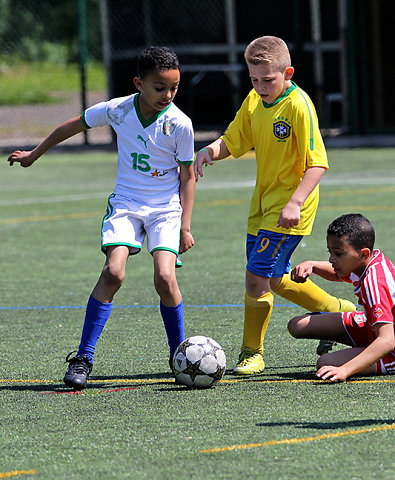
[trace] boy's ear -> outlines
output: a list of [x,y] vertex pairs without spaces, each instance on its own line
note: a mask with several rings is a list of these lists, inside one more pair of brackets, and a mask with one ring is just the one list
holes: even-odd
[[140,78],[136,76],[133,78],[133,82],[136,88],[141,92],[142,90],[142,83],[141,78]]
[[292,77],[294,73],[294,68],[290,66],[285,69],[285,80],[290,80]]
[[360,250],[361,254],[361,256],[362,260],[366,260],[370,257],[371,253],[370,249],[366,247]]

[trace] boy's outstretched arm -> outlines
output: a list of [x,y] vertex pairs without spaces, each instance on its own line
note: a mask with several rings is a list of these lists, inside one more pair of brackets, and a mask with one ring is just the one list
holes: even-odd
[[180,202],[183,210],[181,222],[180,241],[180,248],[179,253],[181,254],[185,252],[194,245],[194,240],[191,231],[191,221],[195,190],[195,178],[193,165],[188,166],[184,165],[180,165]]
[[309,167],[306,171],[301,182],[282,211],[278,220],[277,227],[291,228],[299,224],[300,218],[300,211],[307,198],[318,184],[326,169],[323,167]]
[[305,261],[293,268],[290,274],[291,279],[297,283],[303,283],[314,273],[327,280],[332,281],[341,281],[341,280],[334,270],[330,262],[326,261]]
[[324,365],[315,373],[318,377],[324,380],[337,381],[343,381],[353,374],[360,372],[363,374],[365,369],[373,365],[381,358],[395,348],[395,337],[393,324],[387,323],[378,323],[373,327],[375,331],[376,337],[374,341],[365,348],[361,348],[361,352],[342,365],[338,366],[332,365]]
[[207,164],[212,165],[214,160],[220,160],[229,157],[230,153],[223,139],[219,138],[212,143],[197,152],[194,164],[195,180],[198,181],[198,175],[203,178],[203,169],[202,171],[203,164]]
[[23,167],[29,167],[41,156],[50,149],[59,143],[87,129],[79,116],[71,119],[63,123],[53,130],[36,148],[31,151],[23,151],[19,150],[15,151],[9,156],[8,161],[11,167],[15,162],[18,163]]

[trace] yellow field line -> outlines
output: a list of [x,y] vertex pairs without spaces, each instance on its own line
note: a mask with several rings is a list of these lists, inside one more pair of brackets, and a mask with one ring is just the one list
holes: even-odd
[[373,187],[375,188],[360,188],[355,190],[350,188],[347,188],[347,190],[336,190],[332,192],[324,192],[320,191],[320,196],[321,198],[328,197],[338,197],[343,196],[343,195],[348,193],[354,195],[362,194],[363,195],[367,193],[373,193],[380,194],[384,192],[395,192],[395,187],[386,187],[380,188],[378,191],[377,187]]
[[99,215],[103,215],[103,211],[99,212],[90,212],[80,213],[62,214],[47,216],[42,216],[20,217],[16,218],[4,219],[0,220],[0,224],[14,224],[36,222],[41,222],[62,220],[69,219],[81,219],[85,218],[96,217]]
[[39,472],[36,470],[14,470],[16,471],[6,472],[0,472],[0,478],[9,478],[14,476],[25,475],[31,475],[36,474]]
[[[13,225],[29,223],[45,222],[65,220],[80,219],[101,217],[104,212],[86,212],[45,216],[41,216],[21,217],[5,219],[0,219],[0,225]],[[228,205],[230,206],[249,202],[246,200],[242,200],[234,199],[232,200],[222,200],[207,202],[197,202],[195,206],[198,207],[208,207],[224,205]],[[355,210],[374,211],[395,211],[395,206],[381,206],[361,205],[357,206],[355,205],[351,208]],[[335,211],[340,209],[340,206],[321,206],[318,209],[328,211]]]
[[[313,383],[328,384],[334,382],[316,379],[276,379],[278,380],[271,379],[243,378],[237,379],[224,379],[219,382],[222,383],[282,383]],[[174,383],[174,378],[144,379],[128,379],[120,378],[118,379],[107,379],[103,380],[97,379],[90,379],[88,383],[106,383],[110,384],[117,383],[132,383],[145,384],[168,383]],[[0,383],[22,383],[29,384],[33,383],[44,384],[56,384],[60,382],[60,380],[31,379],[0,379]],[[354,379],[344,382],[348,384],[373,383],[395,383],[395,379],[389,379],[385,378],[381,379],[373,378],[371,379],[360,379],[362,380]]]
[[[35,216],[4,219],[0,219],[0,225],[15,224],[37,222],[56,221],[61,220],[90,218],[104,215],[102,210],[99,212],[86,212],[45,216]],[[231,199],[229,200],[221,200],[206,202],[196,202],[194,206],[198,207],[216,206],[223,205],[234,205],[247,202],[247,200]],[[395,207],[390,206],[376,207],[369,205],[364,206],[355,206],[352,208],[356,209],[370,211],[393,211]],[[343,196],[348,191],[342,190],[344,191],[321,192],[321,198],[330,197]],[[349,190],[353,195],[358,194],[377,193],[377,188],[370,188],[366,189]],[[380,193],[385,192],[391,192],[395,191],[395,187],[385,187],[380,189]],[[326,210],[335,210],[339,208],[338,206],[330,207],[321,205],[319,209]]]
[[347,190],[339,191],[328,192],[324,191],[320,191],[320,198],[329,197],[342,196],[347,193],[354,195],[355,194],[362,194],[371,193],[380,194],[384,192],[393,192],[395,191],[395,187],[385,187],[378,189],[375,186],[374,188],[360,189],[353,189],[347,188]]
[[[386,206],[378,207],[380,206],[362,205],[353,205],[347,209],[352,210],[357,211],[355,210],[362,211],[360,210],[369,211],[391,211],[395,210],[395,206]],[[325,206],[319,206],[319,210],[332,211],[340,210],[341,209],[345,207],[337,206],[327,206],[323,205]]]
[[395,429],[395,422],[393,424],[367,428],[358,430],[349,430],[341,432],[325,434],[311,437],[276,440],[260,443],[245,444],[228,446],[226,447],[201,450],[200,453],[214,453],[239,450],[244,449],[249,449],[273,445],[290,444],[300,443],[334,438],[338,438],[347,436],[363,434],[378,431],[390,430]]
[[[0,219],[0,225],[11,225],[28,223],[45,222],[64,220],[90,218],[103,216],[103,211],[98,212],[83,212],[79,213],[63,214],[44,216],[38,216],[20,217],[5,219]],[[223,205],[236,205],[241,204],[247,202],[247,201],[236,199],[230,200],[220,200],[208,202],[196,202],[196,207],[218,206]]]

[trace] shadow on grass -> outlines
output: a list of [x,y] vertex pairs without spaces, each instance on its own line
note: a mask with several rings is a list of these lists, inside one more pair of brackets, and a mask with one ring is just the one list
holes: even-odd
[[[313,365],[297,365],[299,366],[283,367],[271,367],[267,368],[261,373],[250,375],[233,375],[231,369],[226,370],[225,374],[231,378],[236,379],[242,381],[250,381],[248,382],[271,380],[269,381],[282,380],[308,380],[315,379],[319,380],[315,376],[315,370],[313,369]],[[296,372],[291,369],[295,369],[298,368],[303,368],[310,369],[310,371]],[[292,370],[287,372],[280,372],[278,371],[283,369]],[[273,373],[272,373],[268,370],[273,370]]]
[[137,380],[146,381],[152,379],[152,380],[165,379],[169,379],[174,378],[173,374],[168,371],[164,372],[150,373],[126,375],[100,376],[96,375],[89,378],[92,380],[98,381],[102,380],[104,381],[121,380]]
[[0,391],[4,391],[6,390],[18,392],[26,391],[39,392],[37,393],[48,392],[56,392],[61,390],[65,390],[67,388],[62,384],[49,384],[47,383],[39,384],[24,384],[0,385]]
[[[174,380],[174,376],[169,372],[157,372],[159,373],[132,375],[104,376],[92,376],[88,381],[87,389],[105,389],[121,387],[125,387],[125,383],[129,381],[132,383],[133,387],[137,387],[149,384],[151,379],[153,384],[167,383]],[[53,383],[43,380],[41,384],[39,380],[36,380],[34,384],[27,380],[25,384],[22,379],[18,383],[4,384],[0,384],[0,391],[31,391],[41,393],[47,393],[51,392],[56,393],[61,393],[72,392],[73,390],[67,387],[63,383]]]
[[364,427],[380,425],[393,424],[395,419],[387,418],[389,419],[370,419],[358,420],[339,422],[269,422],[257,423],[256,426],[267,427],[294,426],[297,428],[304,429],[308,428],[316,430],[327,430],[342,429],[351,428]]

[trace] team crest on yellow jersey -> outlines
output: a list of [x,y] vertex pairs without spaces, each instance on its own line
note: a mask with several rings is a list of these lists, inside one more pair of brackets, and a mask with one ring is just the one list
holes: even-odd
[[285,139],[289,137],[291,133],[291,126],[288,122],[284,117],[279,117],[277,118],[276,118],[273,124],[273,132],[274,136],[280,140],[285,141]]

